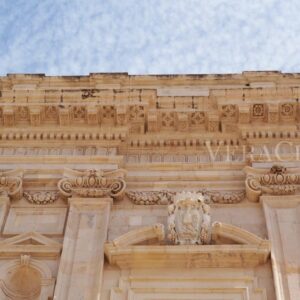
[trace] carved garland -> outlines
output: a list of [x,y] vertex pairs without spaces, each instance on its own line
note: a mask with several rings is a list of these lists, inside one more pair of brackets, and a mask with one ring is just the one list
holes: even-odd
[[[176,192],[164,190],[159,191],[130,191],[126,192],[127,197],[136,205],[165,205],[173,203],[173,199]],[[245,191],[230,191],[226,192],[220,191],[199,191],[204,195],[206,202],[210,202],[222,204],[233,204],[240,203],[245,197]]]
[[120,169],[115,171],[106,172],[99,170],[90,170],[82,171],[70,170],[66,170],[65,174],[65,178],[61,179],[58,183],[58,188],[62,195],[69,197],[75,195],[81,197],[109,197],[118,198],[122,196],[125,190],[126,184],[124,179],[126,172]]
[[226,204],[233,204],[240,203],[245,197],[245,193],[244,191],[228,192],[210,191],[206,191],[205,193],[213,203]]
[[163,190],[159,191],[130,191],[126,192],[126,194],[131,201],[135,204],[140,205],[166,205],[172,203],[175,192],[174,192]]
[[42,205],[50,204],[54,202],[58,199],[58,193],[56,192],[46,192],[43,191],[39,192],[24,192],[24,196],[27,201],[33,204]]

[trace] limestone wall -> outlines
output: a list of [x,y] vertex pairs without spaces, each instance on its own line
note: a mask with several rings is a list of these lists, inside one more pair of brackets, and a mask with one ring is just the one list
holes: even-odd
[[[245,72],[241,74],[215,75],[170,75],[136,76],[125,74],[91,74],[87,76],[46,76],[42,74],[11,74],[0,78],[0,299],[87,300],[151,299],[298,300],[300,296],[299,216],[300,178],[299,160],[300,80],[299,74],[287,74],[279,72]],[[197,195],[197,200],[188,195]]]

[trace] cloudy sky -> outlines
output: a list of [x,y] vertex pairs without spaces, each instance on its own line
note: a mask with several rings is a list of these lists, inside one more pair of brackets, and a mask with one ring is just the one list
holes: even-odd
[[127,72],[131,74],[158,73],[234,73],[246,70],[280,70],[286,72],[300,72],[300,0],[68,0],[0,0],[0,76],[9,73],[45,73],[49,75],[83,75],[92,72]]

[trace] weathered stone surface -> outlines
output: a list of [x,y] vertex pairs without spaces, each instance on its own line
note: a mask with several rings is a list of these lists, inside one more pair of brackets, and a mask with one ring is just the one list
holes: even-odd
[[45,300],[120,299],[189,299],[298,300],[300,294],[299,283],[300,269],[299,256],[298,199],[300,195],[300,166],[299,119],[300,75],[275,72],[245,72],[241,74],[213,75],[156,75],[96,74],[68,77],[22,74],[11,74],[0,78],[0,299],[41,299]]

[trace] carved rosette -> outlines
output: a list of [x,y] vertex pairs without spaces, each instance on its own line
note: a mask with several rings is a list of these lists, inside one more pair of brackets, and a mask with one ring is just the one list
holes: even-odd
[[39,192],[24,192],[24,196],[27,201],[33,204],[41,205],[45,205],[50,204],[54,202],[58,199],[58,193],[56,192],[47,192],[41,191]]
[[281,166],[274,165],[269,171],[264,171],[262,172],[249,167],[245,168],[247,175],[245,184],[246,186],[246,190],[247,198],[251,201],[255,202],[259,201],[259,197],[263,194],[276,195],[288,195],[295,194],[297,189],[300,184],[300,169],[287,169]]
[[209,244],[211,240],[211,222],[210,209],[209,205],[205,203],[203,195],[199,193],[190,192],[177,193],[174,199],[174,203],[168,206],[168,238],[171,243],[176,244],[186,245],[205,244]]
[[97,198],[106,197],[119,198],[123,196],[126,186],[124,179],[126,171],[121,169],[113,171],[89,170],[82,171],[70,170],[69,169],[65,171],[65,178],[61,179],[58,183],[58,188],[62,195],[66,197],[69,197],[73,195],[80,197],[91,197]]
[[23,171],[21,170],[11,170],[13,171],[8,171],[0,172],[0,195],[8,196],[9,197],[13,199],[19,199],[22,195]]

